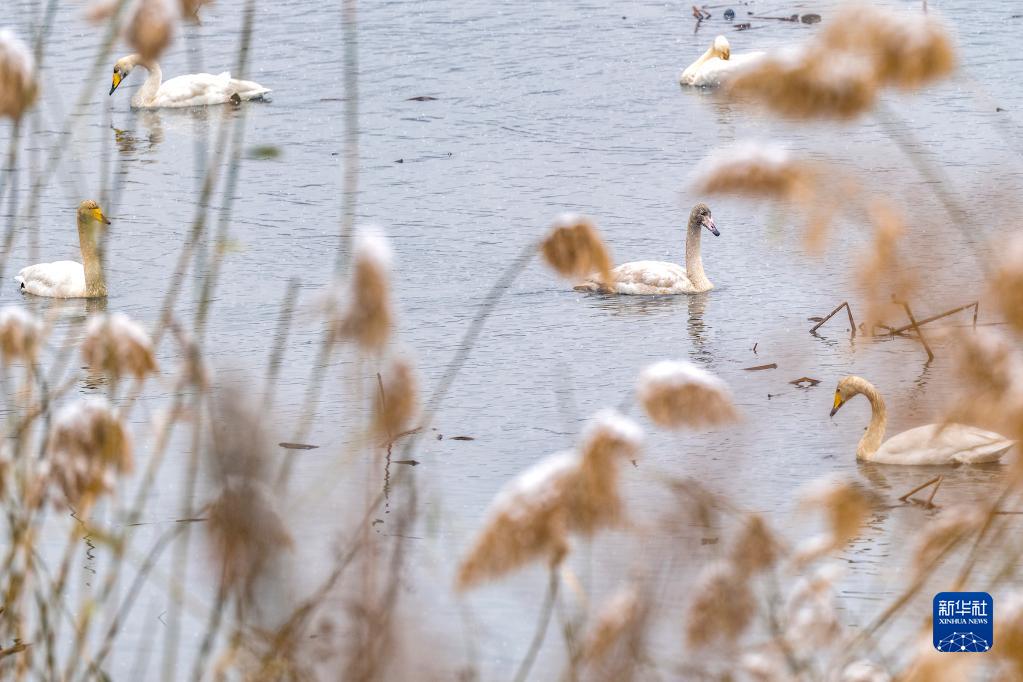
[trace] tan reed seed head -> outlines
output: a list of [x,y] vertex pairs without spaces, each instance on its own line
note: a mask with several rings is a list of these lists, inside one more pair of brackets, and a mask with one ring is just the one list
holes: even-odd
[[814,570],[810,574],[797,579],[787,597],[784,612],[784,636],[790,649],[801,655],[806,655],[822,649],[831,643],[840,635],[841,627],[837,611],[834,587],[841,574],[839,567],[833,564],[827,564]]
[[334,325],[334,338],[352,340],[365,351],[380,352],[390,338],[393,322],[390,276],[391,264],[391,250],[382,234],[374,227],[361,228],[356,234],[353,255],[353,270],[349,286],[347,307]]
[[899,247],[906,232],[904,219],[894,206],[885,201],[873,201],[868,208],[868,216],[874,228],[873,240],[860,260],[858,268],[861,286],[867,299],[868,307],[866,326],[869,330],[874,323],[884,320],[884,311],[891,303],[892,296],[899,300],[909,300],[918,287],[918,281],[913,264],[905,258]]
[[925,526],[914,550],[913,566],[919,575],[932,569],[935,563],[944,558],[947,552],[969,537],[985,523],[985,514],[972,506],[961,505],[947,508]]
[[584,660],[598,662],[605,658],[617,647],[623,644],[627,647],[640,637],[649,608],[645,596],[637,585],[629,584],[618,591],[599,609],[589,629],[584,636],[581,655]]
[[44,331],[42,322],[23,308],[15,306],[7,306],[0,310],[0,357],[5,367],[13,361],[20,361],[30,365],[34,363],[43,340]]
[[106,401],[101,400],[77,401],[65,406],[54,419],[49,441],[49,457],[46,467],[46,474],[60,486],[72,506],[87,506],[98,497],[112,490],[118,475],[130,473],[133,467],[131,439],[126,426]]
[[801,507],[814,509],[823,512],[828,530],[824,535],[809,540],[801,544],[796,551],[796,563],[805,563],[816,559],[831,551],[841,548],[858,535],[870,511],[870,500],[861,487],[851,482],[837,479],[825,478],[812,482],[805,490],[801,499]]
[[818,181],[818,173],[813,163],[795,157],[783,148],[775,145],[746,142],[718,150],[698,165],[693,173],[695,189],[700,192],[765,197],[784,200],[802,200],[811,196]]
[[492,503],[481,531],[460,564],[456,580],[457,589],[464,590],[491,579],[495,579],[532,561],[544,558],[552,565],[559,564],[569,550],[569,532],[589,535],[616,522],[621,514],[621,503],[617,487],[619,461],[633,456],[638,449],[641,433],[634,423],[610,411],[599,412],[585,432],[581,446],[576,450],[557,453],[538,462],[518,476],[501,490]]
[[747,577],[732,562],[718,561],[707,566],[697,578],[693,591],[694,597],[690,600],[686,626],[686,639],[690,646],[695,648],[702,647],[721,641],[735,643],[752,621],[757,611],[757,605]]
[[123,313],[114,313],[93,316],[88,323],[84,340],[81,347],[82,357],[94,370],[101,371],[114,378],[131,375],[137,379],[141,379],[157,370],[151,339],[143,327]]
[[181,10],[181,16],[187,20],[195,23],[199,23],[199,12],[202,7],[209,4],[213,4],[213,0],[180,0]]
[[130,8],[125,29],[125,39],[144,61],[156,60],[173,40],[177,18],[177,10],[170,0],[136,0],[135,4]]
[[1011,669],[1015,676],[1007,679],[1023,679],[1023,592],[1016,590],[998,600],[998,616],[995,620],[994,640],[996,644],[991,650],[992,654],[1002,659]]
[[771,568],[776,562],[781,551],[780,544],[762,516],[758,514],[749,514],[745,518],[741,529],[734,543],[730,554],[732,562],[742,573],[751,575]]
[[825,55],[846,52],[859,53],[870,57],[876,76],[880,82],[903,88],[915,88],[948,75],[955,69],[955,53],[949,33],[933,15],[914,12],[899,12],[868,5],[855,5],[843,8],[823,29],[819,37]]
[[602,282],[606,283],[610,282],[611,259],[606,247],[599,235],[594,222],[589,217],[568,213],[560,216],[555,221],[551,231],[542,243],[541,250],[544,258],[553,269],[565,278],[580,278],[593,275]]
[[998,331],[990,329],[977,329],[956,334],[953,348],[957,395],[946,416],[946,422],[960,421],[985,426],[1010,434],[1016,438],[1023,438],[1023,354],[1015,341]]
[[27,45],[7,28],[0,30],[0,117],[6,117],[17,120],[35,102],[38,93],[36,67],[34,59]]
[[373,420],[373,428],[379,438],[389,439],[393,438],[410,427],[418,407],[418,385],[416,375],[411,363],[401,358],[394,358],[380,375],[380,383],[374,405]]
[[1019,333],[1023,333],[1023,231],[1012,236],[1000,251],[998,261],[990,278],[990,288],[999,310],[1007,322]]
[[980,657],[951,654],[937,651],[933,645],[929,627],[926,636],[921,637],[912,660],[897,677],[899,682],[961,682],[968,680],[975,679],[971,674]]
[[679,361],[661,361],[646,367],[639,376],[636,395],[653,422],[662,427],[671,428],[716,426],[736,421],[737,416],[730,390],[722,380],[691,363]]

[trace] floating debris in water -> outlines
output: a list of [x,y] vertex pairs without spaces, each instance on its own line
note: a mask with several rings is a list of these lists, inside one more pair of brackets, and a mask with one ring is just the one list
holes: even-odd
[[726,9],[724,13],[724,19],[730,21],[734,20],[735,16],[734,10],[730,9]]
[[791,384],[801,388],[814,387],[822,382],[819,380],[804,376],[789,382]]
[[412,466],[417,466],[419,463],[419,461],[412,459],[406,460],[396,460],[391,463],[396,464],[402,464]]
[[456,437],[451,437],[450,440],[463,441],[474,441],[475,439],[474,437],[468,436],[454,436]]
[[320,446],[308,444],[288,442],[282,442],[278,443],[278,446],[286,449],[299,450],[307,450],[316,449],[320,447]]
[[775,363],[768,364],[743,368],[746,371],[757,371],[764,370],[775,369],[779,366]]
[[420,102],[435,101],[439,99],[433,96],[425,95],[421,95],[408,98],[406,101],[413,101]]
[[273,145],[259,145],[250,148],[247,153],[248,159],[262,160],[275,159],[280,157],[283,153],[280,147]]
[[809,25],[819,23],[822,19],[819,14],[811,13],[801,15],[800,19],[803,24],[807,24]]

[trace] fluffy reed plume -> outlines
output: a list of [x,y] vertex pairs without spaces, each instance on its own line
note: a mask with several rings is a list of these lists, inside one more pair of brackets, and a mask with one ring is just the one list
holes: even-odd
[[951,40],[945,28],[931,15],[914,12],[897,12],[869,5],[845,7],[824,28],[818,40],[826,52],[851,52],[868,56],[872,61],[875,75],[880,82],[902,88],[915,88],[948,75],[955,68],[955,54]]
[[668,428],[715,426],[735,421],[737,417],[730,390],[723,381],[706,371],[688,362],[674,361],[661,361],[647,367],[640,374],[637,386],[637,396],[649,416],[657,425]]
[[932,17],[859,6],[842,10],[816,38],[801,47],[769,57],[736,75],[726,92],[734,96],[748,97],[783,115],[801,118],[850,119],[868,110],[874,105],[879,87],[886,85],[904,88],[916,87],[946,75],[953,69],[955,60],[951,42],[945,30]]
[[815,508],[824,512],[828,528],[826,533],[802,543],[796,550],[796,562],[803,563],[814,560],[827,553],[845,546],[851,540],[857,536],[870,510],[869,500],[861,488],[850,482],[828,479],[821,479],[810,484],[803,495],[800,506]]
[[932,643],[929,631],[925,637],[921,637],[914,656],[907,668],[898,678],[899,682],[959,682],[972,679],[970,672],[978,662],[979,656],[951,655],[947,652],[937,652]]
[[542,243],[541,250],[544,258],[553,269],[565,278],[583,278],[594,274],[602,282],[610,282],[611,259],[593,221],[588,217],[570,213],[559,216],[553,224],[552,230]]
[[409,362],[399,358],[391,361],[380,377],[380,384],[373,415],[373,427],[378,437],[389,439],[401,433],[409,427],[417,409],[418,401],[417,381],[414,370]]
[[838,566],[827,565],[819,568],[808,576],[798,579],[787,599],[785,609],[785,627],[784,636],[790,648],[801,655],[809,654],[826,646],[837,638],[841,629],[837,614],[834,587],[840,573]]
[[130,375],[139,380],[156,371],[156,362],[154,357],[151,339],[143,327],[121,312],[107,315],[93,316],[89,321],[81,350],[83,358],[93,369],[102,371],[114,378]]
[[984,329],[958,334],[954,346],[954,363],[957,380],[958,396],[949,410],[946,420],[984,425],[1017,438],[1023,438],[1023,356],[1016,343],[997,331]]
[[777,560],[780,550],[779,543],[763,518],[758,514],[750,514],[746,518],[733,546],[730,556],[733,563],[743,574],[751,575],[769,569]]
[[883,310],[890,302],[892,294],[900,300],[908,300],[917,287],[917,281],[912,267],[902,257],[899,251],[899,243],[906,231],[903,219],[892,205],[882,201],[876,201],[869,206],[868,215],[874,227],[873,242],[858,265],[861,286],[869,304],[867,327],[883,318]]
[[212,0],[181,0],[181,16],[185,19],[192,22],[199,23],[199,10],[205,5],[212,4]]
[[14,361],[21,361],[30,365],[34,363],[43,338],[43,326],[41,321],[23,308],[14,306],[7,306],[0,310],[0,356],[5,366]]
[[998,616],[995,621],[994,646],[990,652],[1002,659],[1011,669],[1015,677],[1009,675],[1008,679],[1018,679],[1023,678],[1023,592],[1015,591],[998,600]]
[[225,585],[248,597],[253,596],[252,589],[256,580],[263,575],[282,549],[292,545],[290,534],[278,513],[274,494],[267,481],[270,458],[269,441],[261,415],[238,389],[224,389],[216,397],[213,405],[211,442],[208,450],[214,472],[219,483],[219,490],[209,508],[208,521],[205,526],[220,573]]
[[810,198],[819,179],[815,164],[792,156],[787,150],[778,146],[746,142],[717,151],[698,165],[693,174],[697,191],[708,193],[735,194],[746,196],[759,196],[786,200]]
[[353,272],[349,287],[347,307],[333,324],[335,338],[352,340],[365,350],[379,352],[389,339],[392,327],[392,309],[390,297],[391,250],[381,233],[373,228],[361,228],[355,236]]
[[992,293],[1000,311],[1008,323],[1018,332],[1023,332],[1023,232],[1015,234],[1001,249],[999,261],[990,279]]
[[926,525],[914,551],[913,562],[914,568],[919,574],[932,569],[935,562],[941,560],[947,551],[953,548],[970,536],[984,524],[985,516],[981,511],[971,506],[962,506],[946,508],[933,520]]
[[582,656],[583,660],[599,662],[607,657],[611,650],[621,644],[625,644],[629,649],[639,638],[648,608],[640,589],[635,585],[628,585],[616,593],[604,604],[595,617],[594,622],[585,636],[582,647]]
[[688,643],[693,647],[705,646],[721,640],[734,643],[750,624],[756,612],[756,602],[747,577],[732,562],[719,561],[709,565],[702,571],[693,587],[693,596],[690,602],[685,632]]
[[553,564],[559,563],[568,550],[568,532],[589,535],[616,522],[621,517],[622,505],[618,491],[618,466],[621,460],[635,457],[640,444],[641,432],[635,424],[610,410],[596,414],[594,421],[585,431],[582,443],[576,450],[554,454],[533,465],[504,488],[493,501],[482,531],[460,564],[456,584],[461,591],[489,579],[495,579],[538,558],[545,558]]
[[169,0],[137,0],[130,10],[125,29],[125,37],[127,41],[143,60],[154,60],[159,57],[173,39],[177,14],[176,9]]
[[88,507],[91,502],[113,488],[117,475],[129,473],[133,467],[132,445],[128,430],[106,401],[102,399],[76,402],[65,406],[55,417],[49,442],[49,457],[44,472],[61,487],[71,505],[75,507]]
[[13,34],[9,29],[1,29],[0,34],[0,116],[18,120],[25,110],[33,104],[37,96],[36,69],[32,54],[27,45]]
[[839,678],[838,682],[891,682],[892,678],[888,673],[878,667],[870,661],[862,660],[858,660],[849,664],[843,669]]
[[738,661],[738,669],[744,673],[743,679],[748,679],[754,682],[783,682],[791,678],[791,673],[783,657],[776,651],[770,648],[765,647],[755,650],[744,652]]

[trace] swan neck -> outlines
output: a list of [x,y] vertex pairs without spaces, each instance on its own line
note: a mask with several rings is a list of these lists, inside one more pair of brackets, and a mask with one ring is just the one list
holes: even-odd
[[147,70],[147,77],[141,88],[137,92],[132,100],[133,106],[146,106],[152,104],[162,84],[162,72],[157,62],[153,61],[140,61],[138,65],[141,66]]
[[701,246],[702,226],[698,220],[690,220],[688,228],[685,246],[685,257],[686,273],[689,280],[698,291],[708,290],[713,287],[705,274],[702,262],[700,246]]
[[880,447],[884,438],[887,420],[885,403],[879,392],[868,382],[864,381],[859,391],[868,399],[871,405],[872,414],[870,423],[857,448],[857,457],[868,461]]
[[107,291],[103,269],[103,251],[99,241],[99,228],[97,224],[91,224],[87,221],[79,220],[79,234],[80,248],[85,278],[86,290],[84,294],[88,297],[103,297],[107,295]]

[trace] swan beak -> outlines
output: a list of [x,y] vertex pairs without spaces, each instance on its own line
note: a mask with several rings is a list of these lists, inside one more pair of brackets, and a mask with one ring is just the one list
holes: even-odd
[[843,399],[837,391],[834,398],[834,404],[832,409],[829,416],[833,417],[844,403]]
[[96,221],[104,224],[109,225],[111,221],[102,213],[101,209],[97,208],[93,210],[93,216]]
[[703,218],[703,225],[715,236],[720,236],[720,233],[716,227],[715,223],[712,217],[709,215]]
[[109,92],[109,95],[112,95],[114,91],[118,88],[123,79],[119,73],[115,71],[112,78],[112,85]]

